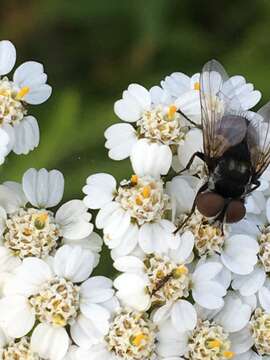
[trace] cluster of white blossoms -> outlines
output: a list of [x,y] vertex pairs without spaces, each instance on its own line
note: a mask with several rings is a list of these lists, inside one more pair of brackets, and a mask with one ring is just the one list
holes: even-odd
[[[86,197],[62,202],[64,191],[64,177],[58,170],[31,169],[24,172],[21,183],[6,181],[0,185],[0,359],[9,360],[270,360],[270,171],[266,171],[261,179],[261,186],[246,199],[247,215],[238,223],[221,228],[219,224],[196,211],[188,217],[197,192],[205,179],[205,168],[201,161],[195,161],[189,171],[179,174],[194,152],[202,149],[200,90],[200,73],[189,77],[182,73],[174,73],[149,90],[138,84],[131,84],[114,106],[115,113],[124,122],[110,126],[105,132],[106,142],[110,157],[115,160],[130,158],[132,173],[119,182],[109,173],[90,174],[82,190]],[[16,70],[12,82],[5,77],[0,80],[0,143],[2,162],[11,148],[17,154],[26,153],[38,145],[39,134],[36,119],[27,115],[27,104],[37,104],[46,100],[51,92],[41,64],[30,62],[22,65]],[[230,80],[244,110],[248,111],[260,101],[261,94],[241,76],[232,76]],[[15,47],[8,41],[1,41],[0,46],[0,75],[6,75],[15,64]],[[109,249],[115,271],[110,278],[95,274],[103,242]],[[95,216],[95,233],[90,210]]]

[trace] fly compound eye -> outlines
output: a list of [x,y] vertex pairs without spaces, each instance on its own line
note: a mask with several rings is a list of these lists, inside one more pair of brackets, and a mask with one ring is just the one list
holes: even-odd
[[226,213],[226,222],[229,223],[234,223],[239,221],[244,218],[245,214],[246,214],[246,210],[245,206],[243,202],[239,200],[232,200],[228,205]]
[[196,201],[197,208],[201,214],[205,216],[206,217],[214,217],[218,215],[222,210],[224,207],[225,202],[223,197],[216,193],[212,192],[206,192],[198,195]]

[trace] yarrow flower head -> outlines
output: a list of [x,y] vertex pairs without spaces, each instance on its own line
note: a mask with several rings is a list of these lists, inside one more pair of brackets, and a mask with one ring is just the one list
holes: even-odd
[[2,131],[6,132],[9,138],[8,144],[0,142],[2,146],[7,146],[5,152],[7,153],[12,150],[17,154],[26,154],[39,145],[39,127],[36,119],[32,116],[28,114],[28,105],[37,105],[46,101],[51,96],[52,88],[47,83],[47,76],[44,72],[43,64],[33,61],[29,61],[22,64],[16,69],[11,80],[6,76],[14,67],[16,60],[16,50],[13,44],[9,41],[4,40],[0,42],[0,119],[1,136]]
[[140,176],[136,175],[131,176],[130,180],[121,182],[119,187],[117,188],[115,179],[110,174],[95,174],[87,178],[87,185],[82,189],[87,196],[84,199],[85,204],[91,209],[100,209],[96,219],[96,227],[103,229],[105,242],[110,248],[114,250],[114,256],[125,255],[134,250],[137,245],[148,254],[153,251],[162,252],[166,252],[168,248],[177,246],[178,237],[173,234],[175,227],[173,223],[167,219],[167,213],[170,209],[170,200],[164,189],[164,184],[162,180],[151,175]]
[[[91,239],[94,247],[102,241],[92,232],[93,226],[90,222],[91,216],[87,211],[86,207],[81,200],[72,200],[64,204],[55,212],[50,210],[56,206],[62,199],[64,188],[64,177],[59,171],[55,170],[49,171],[42,169],[38,171],[34,169],[29,169],[23,176],[22,184],[11,182],[6,182],[0,186],[0,217],[1,221],[0,258],[2,274],[8,273],[21,263],[22,260],[28,257],[35,257],[44,259],[53,254],[60,245],[64,243],[69,243],[75,245],[80,241],[81,245],[91,248]],[[96,261],[98,258],[98,254],[96,254]]]
[[[33,350],[43,358],[62,359],[67,352],[70,341],[66,326],[70,327],[70,334],[74,341],[79,344],[85,341],[96,342],[108,332],[110,314],[117,305],[111,286],[112,282],[104,277],[92,277],[88,279],[95,265],[95,255],[90,251],[77,246],[65,245],[58,250],[49,265],[43,260],[31,257],[24,260],[21,266],[16,269],[13,276],[4,289],[5,296],[0,300],[1,305],[0,320],[3,325],[8,336],[16,338],[24,336],[32,330],[31,343]],[[101,322],[95,323],[97,314]]]

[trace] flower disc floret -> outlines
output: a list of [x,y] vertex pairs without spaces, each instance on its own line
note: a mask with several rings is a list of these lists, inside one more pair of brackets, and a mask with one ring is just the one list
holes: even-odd
[[142,116],[137,122],[138,129],[139,135],[147,138],[151,140],[156,140],[166,145],[178,144],[182,140],[184,140],[185,136],[189,129],[185,119],[177,112],[177,108],[173,105],[165,110],[163,106],[158,106],[153,109],[145,111]]
[[[226,235],[226,228],[224,234],[220,225],[206,218],[198,212],[195,212],[190,218],[184,226],[184,230],[189,230],[193,233],[195,242],[195,248],[198,252],[199,256],[209,255],[216,253],[221,253],[224,243]],[[181,222],[185,221],[185,219],[180,219]]]
[[141,225],[147,222],[158,221],[162,218],[166,210],[170,208],[168,195],[164,193],[163,187],[163,183],[161,180],[157,180],[149,176],[139,177],[135,175],[132,177],[130,182],[122,182],[117,195],[116,200],[121,204],[122,208],[128,211],[133,219],[140,225]]
[[264,267],[266,273],[269,273],[270,271],[270,226],[266,226],[268,227],[263,228],[261,233],[258,239],[260,247],[259,253],[258,255],[260,260]]
[[41,358],[35,353],[31,350],[30,345],[30,339],[27,337],[22,337],[22,338],[15,340],[10,341],[4,348],[2,354],[2,359],[5,360],[41,360]]
[[254,340],[255,346],[257,350],[260,355],[270,355],[270,314],[264,311],[260,308],[257,308],[254,314],[251,319],[250,324],[252,336]]
[[191,280],[187,266],[177,264],[172,261],[166,256],[161,256],[157,254],[151,254],[144,259],[145,271],[151,284],[148,286],[148,290],[151,296],[151,303],[164,303],[167,301],[175,301],[179,299],[188,297],[191,283]]
[[114,319],[112,323],[108,334],[105,339],[106,339],[108,350],[121,358],[128,360],[133,360],[150,359],[155,350],[156,332],[157,331],[156,327],[147,316],[146,313],[136,312],[129,310],[122,310]]
[[17,124],[22,121],[27,112],[25,105],[25,103],[21,101],[22,97],[29,91],[27,88],[23,88],[18,92],[13,83],[9,81],[7,77],[0,80],[0,124],[8,124],[13,125]]
[[56,247],[57,241],[59,237],[59,227],[56,223],[52,212],[45,210],[40,210],[33,208],[25,209],[21,208],[16,212],[10,215],[6,221],[6,228],[4,232],[4,245],[14,253],[14,255],[19,257],[22,259],[26,257],[32,256],[40,258],[44,258],[50,254]]
[[197,326],[193,331],[189,338],[188,347],[188,355],[189,359],[196,360],[225,360],[234,358],[234,353],[230,350],[231,344],[227,334],[222,327],[218,325],[212,324],[208,321],[199,322]]
[[36,315],[40,322],[42,322],[50,324],[64,327],[68,324],[72,324],[73,320],[76,318],[79,307],[79,287],[75,285],[70,281],[56,276],[44,284],[41,288],[38,293],[30,297],[29,300],[30,305],[34,308]]

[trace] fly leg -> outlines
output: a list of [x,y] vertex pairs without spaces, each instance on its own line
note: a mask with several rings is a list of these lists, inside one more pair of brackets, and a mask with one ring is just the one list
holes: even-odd
[[202,127],[198,124],[197,124],[194,122],[186,115],[179,109],[176,111],[181,115],[189,122],[194,126],[197,128],[202,129]]
[[245,192],[244,196],[245,194],[245,196],[249,194],[258,188],[261,184],[259,180],[257,179],[252,182],[254,184],[252,185],[256,185],[254,187]]
[[190,218],[193,214],[195,211],[197,203],[197,199],[198,195],[206,190],[207,190],[208,186],[208,182],[207,182],[201,186],[197,193],[193,202],[192,208],[191,209],[187,217],[177,228],[174,232],[175,235],[178,231],[180,231]]
[[194,153],[191,157],[188,163],[184,169],[179,172],[179,174],[183,173],[184,171],[189,170],[191,166],[194,161],[195,157],[197,157],[203,161],[205,162],[206,161],[204,153],[198,151]]

